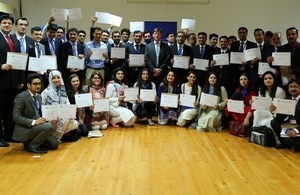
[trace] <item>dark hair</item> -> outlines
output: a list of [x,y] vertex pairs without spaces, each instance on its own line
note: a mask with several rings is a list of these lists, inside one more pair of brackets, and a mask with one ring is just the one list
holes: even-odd
[[19,18],[15,21],[15,25],[17,25],[19,20],[24,20],[28,23],[27,24],[28,27],[29,23],[27,19],[28,18],[22,17]]
[[288,82],[287,86],[288,86],[294,82],[298,84],[300,87],[300,80],[298,79],[292,79]]
[[97,29],[97,31],[102,31],[100,32],[104,31],[99,27],[94,27],[93,30],[94,33]]
[[104,81],[100,71],[94,70],[96,71],[93,71],[90,77],[90,85],[89,83],[90,87],[93,85],[93,77],[97,75],[97,77],[98,75],[101,81],[100,83],[100,87],[103,87],[104,85]]
[[266,31],[265,34],[266,37],[270,37],[270,39],[273,35],[273,32],[271,31]]
[[59,27],[56,29],[60,29],[63,30],[63,34],[65,32],[65,28],[61,26],[57,26]]
[[162,93],[163,92],[168,92],[168,87],[167,76],[171,71],[174,75],[173,89],[172,93],[177,94],[178,92],[178,79],[176,74],[174,70],[173,69],[169,69],[165,75],[164,79],[163,77],[163,83],[162,81],[163,87]]
[[160,34],[164,33],[161,31],[163,30],[159,28],[155,28],[153,31],[153,34],[155,32],[159,32]]
[[237,40],[236,36],[232,35],[227,38],[229,39],[234,39],[236,41]]
[[261,31],[264,36],[264,32],[263,29],[259,28],[256,28],[254,31],[254,35],[255,33],[255,32],[260,31]]
[[112,80],[116,82],[119,82],[116,77],[116,75],[118,71],[122,71],[124,75],[122,82],[125,84],[127,83],[126,73],[124,69],[120,67],[118,67],[114,69],[112,77]]
[[28,75],[27,78],[27,83],[30,84],[31,84],[34,79],[39,79],[42,83],[42,79],[40,75],[36,73],[32,73]]
[[127,32],[130,36],[130,30],[128,28],[124,28],[121,30],[121,34],[123,34],[123,32]]
[[48,25],[47,30],[47,31],[52,30],[53,31],[57,31],[58,27],[57,24],[52,23]]
[[218,39],[219,36],[217,34],[213,33],[212,32],[209,36],[209,40],[213,38],[213,37],[217,37]]
[[198,33],[198,37],[201,35],[205,35],[203,36],[207,37],[207,33],[205,32],[200,32]]
[[196,78],[195,82],[193,84],[192,88],[191,95],[195,95],[197,100],[198,96],[198,90],[197,77],[196,73],[193,71],[189,71],[187,75],[188,76],[192,74],[194,74]]
[[[111,33],[107,30],[102,30],[102,34],[104,32],[108,34],[109,36],[110,34]],[[114,30],[113,34],[115,32]]]
[[68,30],[68,34],[71,32],[76,32],[77,35],[79,32],[77,28],[71,28]]
[[32,27],[31,30],[31,34],[33,34],[35,30],[36,31],[42,31],[42,29],[38,26],[34,26],[36,27]]
[[264,83],[264,79],[267,74],[269,74],[273,77],[273,81],[274,81],[273,85],[271,89],[270,97],[273,98],[274,98],[276,93],[277,85],[276,80],[275,82],[276,77],[274,73],[270,71],[266,71],[262,76],[261,78],[262,82],[261,87],[259,91],[260,95],[263,97],[265,97],[265,93],[267,90],[267,88],[265,84]]
[[229,40],[230,39],[226,36],[220,36],[219,41],[222,39],[227,39],[228,42]]
[[238,29],[238,33],[240,30],[245,30],[246,32],[247,33],[248,33],[248,29],[245,27],[241,27]]
[[120,31],[113,31],[112,34],[112,36],[116,33],[120,34]]
[[144,34],[150,33],[150,36],[152,36],[152,32],[150,31],[144,31],[143,34],[144,37],[146,35]]
[[[240,74],[239,79],[242,75],[243,76],[247,77],[248,81],[248,84],[246,92],[247,94],[251,91],[253,91],[257,92],[257,90],[255,86],[253,86],[250,80],[250,78],[248,74],[244,72]],[[240,85],[240,81],[239,83],[239,86],[237,90],[235,92],[231,97],[230,99],[237,99],[235,100],[239,99],[242,100],[243,98],[242,94],[242,90],[245,89]]]
[[187,34],[187,38],[188,40],[191,36],[192,35],[197,35],[194,33],[191,33]]
[[217,96],[221,95],[221,84],[218,76],[216,72],[212,71],[207,74],[206,79],[203,86],[203,92],[205,93],[209,93],[210,84],[209,82],[209,78],[211,75],[215,75],[216,77],[216,82],[214,86],[214,94],[212,95],[217,95]]
[[0,24],[3,20],[7,20],[5,19],[11,20],[12,24],[14,23],[14,18],[6,14],[1,16],[0,17]]
[[[77,77],[80,83],[80,81],[79,76],[76,74],[71,74],[68,79],[68,89],[67,87],[68,91],[68,94],[74,96],[75,94],[75,92],[71,84],[71,81],[72,79]],[[78,87],[78,93],[83,93],[82,84],[81,82],[80,85]]]
[[133,33],[133,35],[140,33],[143,34],[140,30],[135,30]]
[[79,30],[78,33],[79,35],[79,33],[83,33],[85,36],[86,34],[87,33],[83,30]]
[[298,29],[294,27],[291,27],[286,30],[286,35],[288,31],[291,30],[296,30],[296,34],[298,35]]
[[166,34],[166,38],[170,35],[174,34],[173,35],[175,34],[173,32],[169,32]]
[[146,71],[148,72],[148,81],[147,79],[146,84],[149,88],[150,86],[151,88],[148,89],[152,89],[151,81],[152,80],[151,77],[151,72],[147,69],[149,68],[143,68],[139,73],[139,75],[137,79],[137,85],[140,89],[141,88],[143,83],[142,76],[143,72]]
[[186,39],[187,35],[182,31],[178,31],[177,33],[177,37],[179,33],[182,33],[185,39]]

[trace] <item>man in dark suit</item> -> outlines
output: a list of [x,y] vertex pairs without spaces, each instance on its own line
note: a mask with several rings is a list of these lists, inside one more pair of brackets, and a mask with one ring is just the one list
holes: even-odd
[[18,90],[23,88],[25,83],[25,75],[24,71],[18,70],[13,70],[11,65],[6,63],[7,59],[7,52],[20,52],[20,45],[18,40],[12,37],[9,33],[11,32],[14,20],[13,18],[7,15],[2,15],[0,18],[0,31],[1,29],[0,38],[0,98],[0,147],[6,147],[9,145],[3,140],[11,141],[13,132],[14,124],[12,118],[13,100]]
[[[228,64],[230,65],[218,66],[214,66],[216,62],[214,60],[211,62],[212,68],[213,66],[212,70],[216,72],[218,75],[222,85],[225,87],[229,98],[233,94],[237,87],[237,86],[232,78],[232,77],[234,74],[234,73],[238,72],[238,68],[236,65]],[[226,36],[222,36],[219,38],[220,50],[219,52],[215,50],[217,52],[214,54],[223,54],[230,55],[229,44],[229,38]]]
[[[170,45],[171,55],[171,59],[172,57],[171,63],[173,67],[174,59],[174,55],[185,56],[186,56],[190,57],[189,65],[193,61],[191,60],[191,47],[185,44],[184,44],[186,40],[186,36],[184,32],[183,31],[179,31],[178,33],[177,31],[176,39],[175,43],[171,46]],[[175,68],[174,69],[174,70],[178,78],[179,85],[185,82],[186,82],[186,78],[188,70],[189,69]]]
[[[230,50],[232,52],[242,52],[245,50],[258,47],[257,46],[257,44],[248,40],[247,41],[248,29],[245,27],[240,27],[238,30],[238,32],[239,40],[232,43]],[[236,64],[239,68],[240,71],[234,74],[233,74],[235,82],[235,83],[239,83],[239,77],[241,72],[248,70],[252,68],[254,64],[254,61],[249,61],[247,62],[243,62],[240,64]]]
[[258,28],[257,27],[254,31],[254,37],[256,41],[257,45],[257,46],[260,50],[261,55],[261,59],[256,58],[251,61],[250,63],[254,65],[250,66],[246,66],[246,71],[248,74],[250,78],[251,83],[257,86],[258,87],[260,86],[260,82],[258,72],[259,66],[259,62],[267,62],[267,58],[271,56],[272,56],[272,52],[276,51],[275,50],[274,46],[268,43],[264,42],[264,32],[262,29]]
[[153,34],[154,41],[146,45],[145,52],[145,60],[147,68],[153,73],[153,81],[156,85],[157,86],[161,83],[170,65],[170,61],[171,55],[169,46],[161,41],[162,31],[161,29],[157,28],[155,28]]
[[[210,64],[213,59],[213,55],[215,51],[214,47],[210,46],[206,44],[207,38],[207,33],[203,32],[199,32],[198,35],[198,42],[199,44],[193,47],[192,48],[191,57],[193,62],[194,60],[194,58],[200,59],[204,59],[208,60],[208,65],[206,68],[206,70],[195,70],[195,72],[197,76],[198,85],[202,87],[203,87],[205,80],[206,77],[209,71],[211,70],[210,65]],[[190,68],[194,69],[196,67],[192,64],[191,63]]]
[[112,44],[108,44],[107,49],[108,47],[108,54],[110,59],[105,65],[105,80],[106,82],[111,80],[113,72],[115,69],[116,68],[121,67],[123,68],[125,60],[126,59],[120,59],[111,56],[111,49],[114,48],[126,48],[126,46],[125,44],[121,42],[121,33],[118,31],[114,31],[112,34],[113,43]]
[[58,27],[56,24],[52,23],[50,23],[47,28],[47,36],[41,39],[41,45],[42,43],[45,47],[46,56],[47,55],[54,55],[59,56],[59,47],[61,46],[62,42],[62,40],[58,38],[56,38],[56,34]]
[[57,149],[58,145],[57,139],[52,135],[52,130],[54,127],[55,121],[51,122],[46,122],[45,118],[42,117],[41,108],[41,101],[42,103],[41,95],[39,94],[41,87],[42,82],[40,76],[35,73],[28,75],[27,82],[27,86],[28,90],[24,91],[16,96],[14,101],[13,114],[13,118],[15,123],[15,127],[14,131],[13,138],[14,139],[23,143],[26,151],[34,153],[46,153],[48,149]]
[[13,34],[11,35],[15,38],[19,40],[20,44],[20,49],[21,53],[28,53],[29,51],[29,45],[33,45],[33,41],[32,38],[26,35],[27,28],[29,24],[26,18],[18,18],[15,23],[16,28],[16,32]]
[[[296,79],[291,79],[288,83],[288,90],[291,95],[285,99],[293,99],[297,101],[294,115],[277,114],[275,118],[271,122],[271,126],[275,132],[280,141],[281,145],[276,145],[278,149],[290,146],[295,147],[297,147],[294,149],[300,149],[300,137],[294,138],[297,132],[299,135],[299,133],[298,129],[296,133],[294,129],[297,125],[299,128],[300,122],[300,81]],[[288,139],[285,139],[280,136],[281,130],[284,127],[288,127],[289,129],[287,133],[289,137]]]
[[[124,67],[127,73],[128,82],[128,86],[132,88],[134,84],[137,80],[139,73],[144,67],[129,67],[129,54],[139,54],[144,55],[146,46],[145,45],[141,43],[142,39],[142,32],[138,30],[133,32],[133,39],[134,39],[133,43],[128,44],[126,48],[126,59],[124,63]],[[145,67],[145,62],[144,65]]]
[[218,44],[218,40],[219,36],[217,34],[213,33],[212,32],[209,36],[209,42],[211,46],[215,48],[215,53],[220,53],[220,48],[216,45]]
[[[84,69],[72,68],[68,68],[67,66],[68,62],[68,56],[78,56],[79,60],[84,58],[84,45],[78,43],[77,39],[78,33],[78,29],[74,28],[70,28],[68,32],[68,37],[69,41],[65,42],[61,45],[59,55],[60,53],[59,59],[60,61],[59,65],[59,70],[61,70],[63,79],[66,83],[67,82],[70,75],[72,74],[76,74],[79,76],[80,82],[82,85],[84,83],[85,77],[85,73]],[[82,68],[84,67],[84,64],[82,64]]]

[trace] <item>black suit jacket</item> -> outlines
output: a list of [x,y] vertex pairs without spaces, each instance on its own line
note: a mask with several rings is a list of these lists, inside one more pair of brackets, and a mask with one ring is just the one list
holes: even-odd
[[[49,45],[49,41],[48,41],[49,39],[47,35],[46,37],[42,38],[40,42],[42,44],[45,46],[45,55],[51,55],[51,51]],[[59,54],[59,49],[62,44],[63,43],[61,39],[57,38],[55,38],[55,54],[58,58]]]
[[[171,56],[172,59],[174,56],[174,55],[178,55],[178,45],[176,41],[174,44],[170,46]],[[182,55],[185,56],[191,56],[191,47],[185,44],[183,46],[183,51]]]
[[[0,32],[0,89],[6,89],[17,88],[19,84],[25,84],[25,72],[22,70],[15,70],[3,71],[1,70],[1,66],[6,63],[7,57],[7,52],[9,52],[9,48],[5,37]],[[10,36],[14,46],[14,48],[13,52],[20,52],[20,44],[18,40],[12,36]]]
[[211,62],[213,58],[213,54],[215,54],[215,50],[214,47],[210,46],[206,44],[204,48],[204,51],[203,58],[201,58],[200,53],[200,46],[199,44],[191,48],[192,53],[191,51],[191,55],[192,61],[194,58],[205,59],[209,60],[209,64]]
[[135,48],[135,44],[134,42],[129,44],[126,47],[126,59],[124,63],[124,67],[128,67],[128,63],[127,61],[129,58],[129,54],[145,54],[145,50],[146,46],[145,45],[140,43],[139,45],[140,47],[139,51],[136,51]]
[[[239,52],[240,42],[241,41],[236,41],[232,43],[230,50],[232,52]],[[257,44],[248,40],[247,40],[245,49],[247,49],[256,48],[257,46]]]
[[[295,111],[294,119],[295,119],[297,124],[300,125],[300,100],[298,100]],[[275,119],[278,120],[283,121],[290,115],[281,114],[277,114]],[[293,97],[289,96],[284,99],[293,99],[291,98]],[[287,122],[289,122],[288,120]]]

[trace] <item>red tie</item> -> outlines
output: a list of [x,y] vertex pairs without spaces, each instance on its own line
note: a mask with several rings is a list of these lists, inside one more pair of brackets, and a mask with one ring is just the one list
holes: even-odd
[[7,42],[9,47],[10,52],[12,52],[14,47],[13,44],[13,43],[9,35],[6,35]]

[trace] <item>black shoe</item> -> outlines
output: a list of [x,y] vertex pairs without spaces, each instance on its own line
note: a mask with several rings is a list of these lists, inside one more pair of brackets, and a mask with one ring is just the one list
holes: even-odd
[[10,145],[8,143],[3,140],[0,140],[0,147],[8,147]]
[[28,147],[26,149],[27,153],[28,152],[40,154],[47,153],[48,151],[44,149],[40,148],[35,148],[37,149]]

